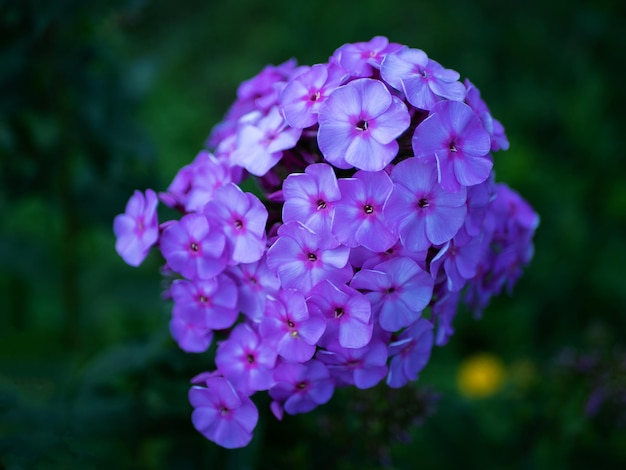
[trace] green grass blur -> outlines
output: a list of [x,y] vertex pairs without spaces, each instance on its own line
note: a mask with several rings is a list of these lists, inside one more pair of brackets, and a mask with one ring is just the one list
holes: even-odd
[[[626,129],[625,4],[617,0],[427,1],[342,0],[318,2],[235,0],[229,2],[144,0],[0,0],[0,469],[130,468],[134,469],[417,468],[618,468],[626,466],[626,166],[620,140]],[[190,377],[212,367],[209,357],[181,353],[168,336],[169,306],[160,299],[159,256],[153,253],[139,269],[127,267],[115,253],[112,221],[135,189],[165,189],[179,168],[191,160],[234,99],[237,86],[267,65],[294,57],[302,64],[323,63],[340,44],[369,40],[377,34],[423,50],[433,59],[471,79],[507,132],[512,148],[495,156],[496,177],[521,193],[541,215],[534,260],[510,297],[497,298],[478,322],[465,312],[455,321],[456,333],[447,346],[436,350],[416,385],[395,395],[383,387],[368,391],[340,391],[330,403],[309,414],[276,422],[267,410],[268,400],[260,395],[261,420],[249,448],[228,452],[207,441],[192,428],[186,394]],[[478,398],[459,389],[456,381],[467,362],[485,353],[504,367],[492,392]],[[585,413],[591,395],[601,389],[604,394],[596,413]]]

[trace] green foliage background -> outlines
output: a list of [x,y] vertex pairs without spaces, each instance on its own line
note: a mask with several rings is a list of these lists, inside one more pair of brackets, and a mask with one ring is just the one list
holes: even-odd
[[[0,0],[0,469],[125,468],[268,468],[616,468],[626,464],[626,204],[626,168],[621,140],[626,127],[624,3],[617,0],[435,1],[336,0],[319,2],[234,0],[228,2],[143,0]],[[159,257],[154,253],[138,270],[128,267],[115,255],[112,221],[135,189],[165,189],[178,169],[191,160],[235,97],[236,86],[265,66],[295,57],[302,65],[323,62],[342,43],[368,40],[376,34],[426,51],[432,58],[472,79],[509,135],[511,150],[496,155],[496,177],[519,191],[541,214],[534,259],[512,296],[495,300],[480,321],[460,315],[450,345],[435,350],[416,387],[395,395],[383,389],[340,393],[327,405],[306,416],[288,417],[278,424],[267,411],[267,401],[260,397],[261,421],[249,448],[236,451],[221,450],[193,430],[186,396],[190,377],[211,367],[209,357],[182,354],[168,336],[169,306],[160,299]],[[482,351],[502,359],[508,376],[502,390],[488,398],[473,401],[458,392],[455,376],[464,360]],[[594,416],[584,413],[589,397],[600,386],[606,398]]]

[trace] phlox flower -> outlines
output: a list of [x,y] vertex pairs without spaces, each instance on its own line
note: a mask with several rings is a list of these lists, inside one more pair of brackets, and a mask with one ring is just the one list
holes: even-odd
[[363,269],[355,274],[350,284],[353,288],[364,291],[366,296],[372,305],[372,311],[378,315],[379,324],[383,330],[394,332],[411,324],[419,318],[422,311],[429,303],[432,297],[434,282],[430,275],[409,258],[397,257],[384,262],[371,269]]
[[484,243],[486,239],[480,234],[471,238],[462,227],[453,239],[443,245],[435,257],[431,260],[431,273],[435,279],[442,264],[445,272],[445,276],[448,290],[453,292],[457,292],[461,290],[469,279],[473,278],[477,273],[479,264],[489,246]]
[[192,420],[194,427],[208,439],[225,448],[232,449],[246,446],[251,440],[253,431],[258,421],[258,410],[250,398],[235,390],[228,380],[222,377],[214,376],[206,378],[206,386],[193,386],[189,392],[189,400],[194,409],[192,413]]
[[383,171],[371,172],[359,171],[351,178],[339,179],[338,182],[341,193],[341,199],[336,202],[336,216],[332,228],[332,232],[340,243],[350,247],[363,246],[375,252],[382,252],[392,247],[398,239],[398,235],[390,228],[385,219],[383,212],[383,208],[393,188],[393,184],[387,173]]
[[533,209],[528,202],[523,199],[518,193],[510,188],[506,184],[500,183],[495,186],[495,195],[493,203],[493,212],[497,215],[498,219],[505,228],[505,230],[517,236],[524,232],[528,233],[533,231],[539,226],[539,216]]
[[433,325],[427,320],[420,318],[412,325],[400,334],[397,340],[389,345],[389,355],[391,359],[389,367],[389,373],[387,377],[387,384],[393,388],[398,388],[404,386],[407,382],[416,380],[419,373],[427,363],[429,359],[433,343]]
[[466,191],[464,187],[454,193],[447,192],[437,183],[437,169],[435,163],[431,161],[423,161],[416,158],[410,158],[397,164],[391,172],[391,178],[394,183],[394,188],[384,207],[384,213],[388,222],[398,231],[402,243],[409,251],[420,251],[427,250],[430,245],[440,245],[451,239],[463,225],[467,213],[466,200]]
[[245,314],[252,321],[259,324],[262,319],[265,306],[266,295],[274,295],[280,287],[280,282],[278,278],[274,273],[270,271],[263,256],[258,262],[242,264],[242,263],[228,268],[227,272],[233,279],[237,285],[238,291],[238,310]]
[[491,143],[489,135],[478,117],[469,106],[463,103],[454,101],[442,101],[433,106],[430,115],[418,125],[413,136],[412,143],[415,158],[437,159],[438,181],[445,190],[451,192],[458,192],[465,186],[472,186],[483,182],[489,178],[493,164],[489,152]]
[[324,336],[319,343],[323,345],[335,340],[343,347],[348,348],[358,348],[366,346],[369,342],[372,336],[373,325],[370,302],[365,296],[356,290],[345,285],[337,286],[326,280],[319,283],[311,292],[307,300],[310,311],[318,311],[325,316],[327,326]]
[[320,405],[327,403],[330,399],[334,391],[334,382],[331,378],[327,367],[321,362],[317,360],[312,360],[305,363],[295,363],[285,362],[277,365],[273,375],[276,384],[269,390],[269,395],[274,401],[272,409],[277,418],[281,418],[283,409],[289,414],[307,413]]
[[197,155],[193,161],[179,170],[166,192],[160,193],[160,198],[167,206],[183,210],[187,212],[198,211],[212,198],[215,190],[231,181],[233,172],[227,163],[218,159],[208,151],[202,150]]
[[238,296],[237,287],[230,277],[222,274],[214,278],[203,280],[190,281],[181,279],[174,280],[169,291],[174,303],[173,312],[174,316],[180,316],[184,314],[185,318],[194,319],[194,323],[205,326],[213,330],[219,330],[229,328],[234,324],[238,316],[237,304]]
[[290,80],[280,94],[279,103],[285,119],[290,126],[297,128],[304,128],[309,127],[317,123],[317,115],[321,103],[325,101],[329,93],[340,85],[345,75],[341,70],[335,67],[330,67],[326,64],[316,64]]
[[465,222],[464,227],[468,235],[475,236],[482,232],[482,224],[489,206],[495,195],[495,187],[493,177],[489,177],[485,182],[472,186],[467,189],[467,216]]
[[326,364],[333,378],[345,385],[354,385],[360,389],[366,389],[374,386],[384,379],[388,372],[387,363],[387,347],[384,342],[374,339],[366,347],[354,348],[345,348],[335,342],[330,344],[327,350],[320,350],[315,357]]
[[248,395],[255,391],[266,390],[273,384],[272,373],[277,357],[276,350],[262,341],[250,325],[243,323],[236,326],[225,341],[221,342],[217,350],[215,362],[219,370],[231,383],[236,389]]
[[183,351],[191,353],[198,353],[205,352],[211,344],[213,337],[213,332],[206,324],[203,318],[194,311],[188,310],[181,310],[173,314],[169,323],[169,327],[172,337]]
[[383,262],[396,257],[408,257],[417,263],[422,269],[426,270],[428,249],[420,251],[413,251],[409,250],[398,240],[393,246],[386,250],[381,252],[374,252],[362,246],[358,246],[351,249],[349,261],[352,266],[356,269],[367,268],[371,268]]
[[226,258],[223,254],[225,246],[225,238],[223,232],[213,223],[209,224],[206,215],[192,213],[184,216],[177,222],[173,222],[163,231],[160,244],[161,251],[169,267],[174,271],[189,279],[209,279],[222,272],[226,265]]
[[380,69],[381,60],[388,54],[397,51],[402,48],[402,44],[390,43],[386,37],[380,36],[376,36],[369,41],[343,45],[337,50],[333,56],[339,65],[353,77],[372,77],[374,69]]
[[454,329],[452,323],[456,315],[460,296],[460,292],[449,292],[444,286],[437,294],[437,298],[432,307],[433,315],[437,325],[434,341],[437,346],[442,346],[448,343],[449,338],[454,334]]
[[115,247],[117,252],[128,265],[138,267],[146,257],[150,249],[158,240],[159,232],[156,209],[158,202],[158,198],[153,190],[149,189],[144,194],[136,190],[126,205],[125,213],[116,216],[114,220],[114,233],[116,237]]
[[279,355],[289,361],[304,362],[312,358],[315,352],[317,342],[324,332],[326,325],[323,315],[316,311],[309,312],[304,297],[300,292],[293,290],[280,290],[277,297],[267,296],[264,317],[260,325],[261,336],[275,349]]
[[319,118],[318,145],[326,161],[339,168],[355,167],[367,171],[379,171],[386,167],[396,155],[399,147],[396,140],[409,126],[410,118],[407,108],[401,100],[393,96],[381,81],[365,78],[352,81],[334,90],[319,109]]
[[238,113],[234,113],[234,110],[230,110],[228,114],[228,118],[237,118],[253,110],[257,109],[266,112],[277,103],[280,92],[290,77],[298,73],[298,69],[296,60],[292,59],[277,65],[268,65],[259,73],[255,76],[242,82],[237,89],[237,97]]
[[466,78],[465,83],[467,92],[465,101],[480,118],[491,139],[491,151],[506,150],[509,148],[509,142],[505,134],[502,124],[497,120],[493,118],[487,105],[482,99],[479,90]]
[[381,77],[393,87],[403,92],[409,103],[418,108],[425,110],[430,110],[438,102],[443,99],[462,101],[465,97],[465,86],[458,81],[460,76],[456,71],[444,68],[438,63],[429,59],[423,51],[405,47],[397,52],[386,55],[381,64]]
[[302,130],[289,126],[280,112],[278,106],[273,106],[268,114],[250,122],[243,122],[237,134],[237,149],[230,154],[232,163],[241,166],[255,176],[263,176],[281,159],[283,151],[294,147],[300,137]]
[[283,222],[299,221],[313,231],[320,235],[326,235],[330,230],[335,212],[335,203],[341,196],[334,171],[329,164],[320,163],[308,165],[304,173],[292,173],[284,180],[282,192],[285,202],[283,206]]
[[291,222],[281,226],[278,232],[278,238],[267,251],[267,263],[269,268],[278,275],[283,288],[296,289],[305,294],[321,281],[327,279],[336,284],[346,283],[352,277],[352,269],[348,263],[349,248],[338,244],[332,237],[322,237],[317,234],[299,222]]
[[245,193],[233,182],[216,191],[213,199],[204,207],[203,211],[211,221],[217,222],[223,229],[226,242],[226,248],[231,264],[256,262],[262,257],[266,247],[266,239],[265,226],[268,216],[267,209],[256,196],[250,193]]

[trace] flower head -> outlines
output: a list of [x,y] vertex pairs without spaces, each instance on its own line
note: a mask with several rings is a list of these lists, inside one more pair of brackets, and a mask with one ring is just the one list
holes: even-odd
[[511,289],[533,254],[532,239],[540,218],[518,194],[494,180],[492,152],[509,148],[502,125],[492,116],[476,87],[417,49],[408,48],[378,35],[369,41],[343,45],[324,63],[298,67],[294,59],[265,69],[238,87],[237,98],[222,121],[215,126],[195,159],[180,170],[159,200],[181,215],[158,225],[156,214],[157,197],[154,191],[136,192],[114,223],[117,252],[131,265],[139,265],[153,245],[159,249],[166,263],[162,268],[168,286],[163,297],[172,302],[170,333],[181,349],[192,354],[206,352],[215,357],[215,370],[195,375],[189,395],[194,426],[207,438],[228,449],[248,445],[259,414],[249,397],[267,390],[273,415],[305,413],[330,400],[336,387],[370,388],[383,381],[394,389],[416,379],[428,361],[433,344],[446,345],[454,331],[453,322],[462,302],[479,316],[495,294]]

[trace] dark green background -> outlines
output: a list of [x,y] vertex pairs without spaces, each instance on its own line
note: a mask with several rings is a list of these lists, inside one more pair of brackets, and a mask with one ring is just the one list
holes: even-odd
[[[624,163],[626,12],[623,1],[372,1],[144,1],[0,0],[0,469],[125,468],[462,468],[612,468],[626,465],[626,317],[626,167]],[[127,267],[115,253],[112,221],[135,189],[165,189],[178,169],[191,160],[235,97],[237,85],[270,64],[296,57],[301,64],[324,62],[340,44],[368,40],[376,34],[425,51],[435,60],[471,79],[508,132],[511,150],[496,155],[496,177],[519,191],[541,215],[534,260],[513,294],[495,300],[479,322],[465,312],[456,320],[457,333],[446,348],[437,348],[416,386],[391,395],[382,387],[367,392],[344,391],[319,410],[278,423],[267,412],[267,399],[260,395],[261,421],[249,448],[231,452],[220,449],[193,430],[186,395],[190,376],[211,368],[210,357],[182,354],[168,336],[169,306],[160,300],[159,258],[155,253],[138,269]],[[475,401],[460,395],[455,377],[464,360],[479,352],[491,353],[504,362],[508,376],[504,388],[492,397]],[[606,398],[595,416],[584,413],[588,397],[601,386]]]

